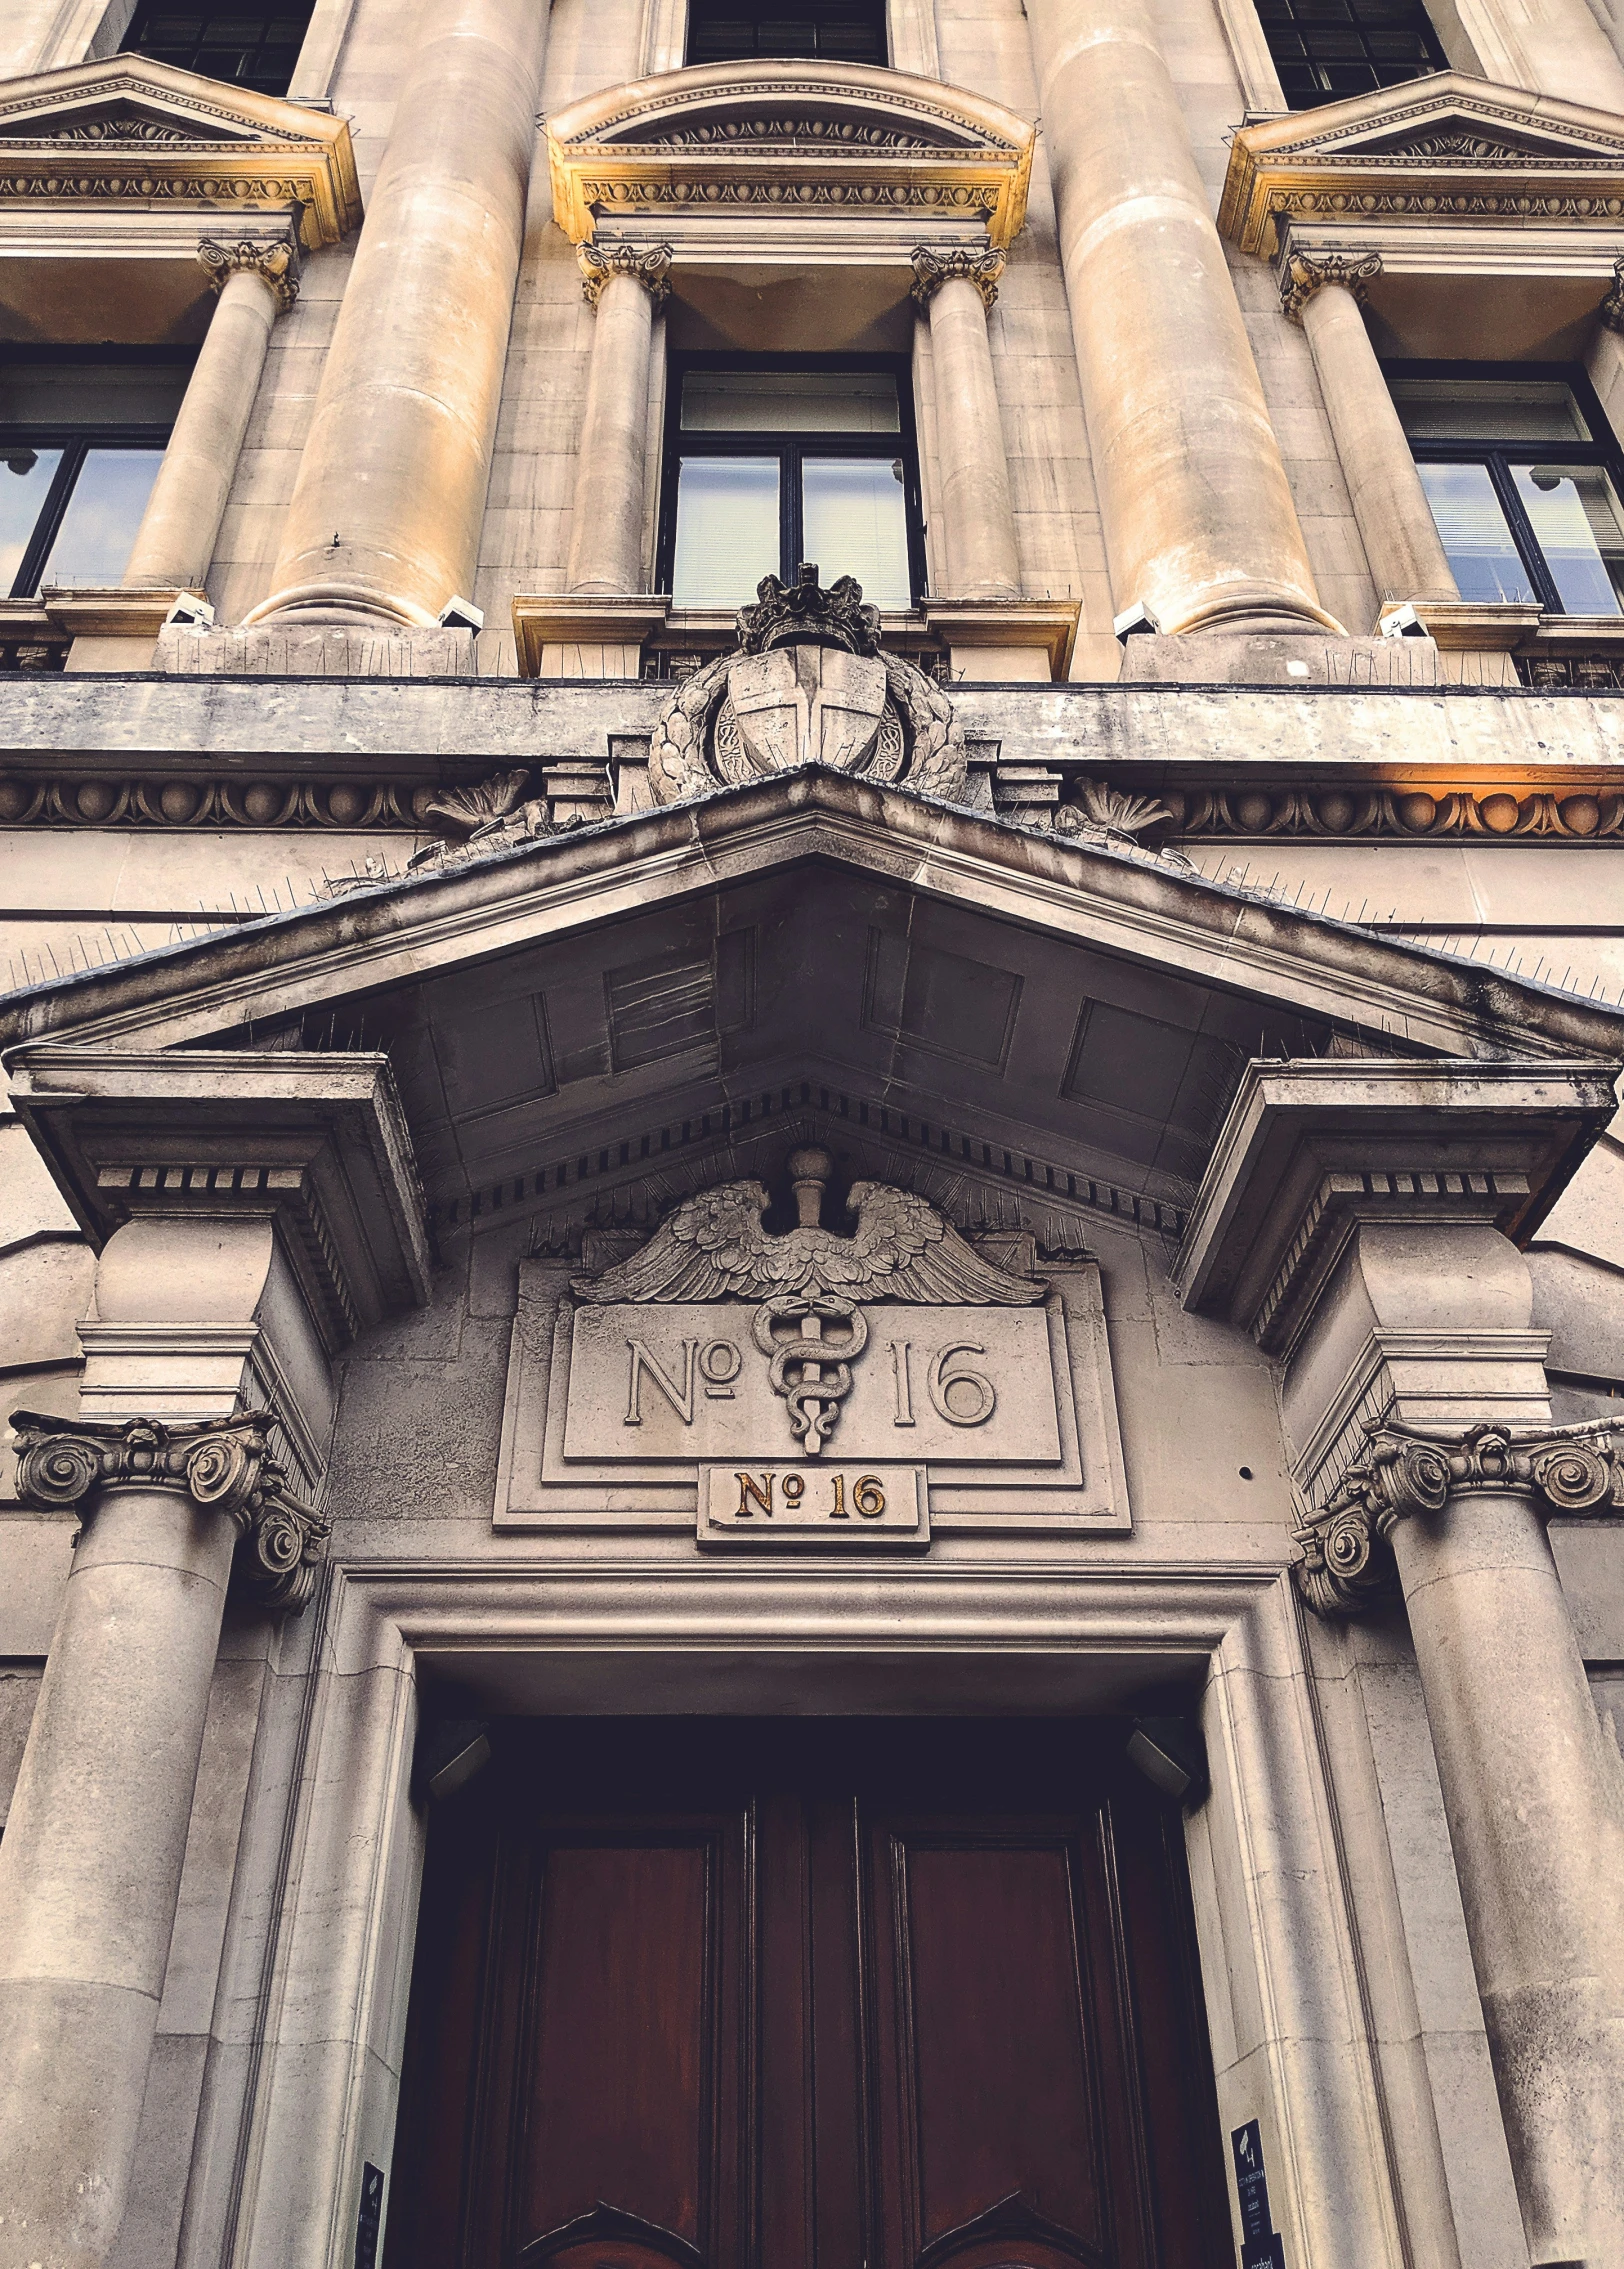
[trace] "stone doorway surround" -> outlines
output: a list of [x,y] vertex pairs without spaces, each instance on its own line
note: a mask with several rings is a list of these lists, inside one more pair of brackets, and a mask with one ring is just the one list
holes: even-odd
[[[1259,2119],[1286,2256],[1313,2269],[1359,2269],[1462,2260],[1455,2231],[1484,2239],[1473,2266],[1520,2260],[1520,2233],[1458,1902],[1446,1910],[1430,1868],[1398,1885],[1363,1809],[1381,1803],[1369,1734],[1327,1657],[1341,1643],[1312,1628],[1288,1579],[1262,1564],[1076,1572],[1060,1564],[963,1565],[859,1573],[762,1563],[748,1572],[656,1562],[597,1567],[529,1554],[475,1567],[340,1561],[305,1635],[314,1665],[302,1735],[300,1802],[287,1847],[279,1928],[266,1965],[254,2086],[245,2107],[235,2235],[224,2256],[244,2269],[309,2269],[350,2258],[364,2166],[390,2167],[425,1828],[408,1795],[422,1675],[450,1676],[494,1707],[526,1712],[1057,1712],[1109,1707],[1152,1678],[1202,1673],[1213,1794],[1189,1819],[1187,1841],[1223,2128]],[[1427,1936],[1423,2015],[1390,1939],[1413,1920]],[[1436,1788],[1411,1794],[1417,1820],[1436,1812]]]

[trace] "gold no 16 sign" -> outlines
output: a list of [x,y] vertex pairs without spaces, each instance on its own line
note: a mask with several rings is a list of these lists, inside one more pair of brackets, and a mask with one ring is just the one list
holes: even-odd
[[924,1467],[831,1462],[821,1459],[779,1464],[708,1464],[700,1468],[698,1535],[701,1544],[820,1545],[840,1547],[925,1545],[929,1540]]

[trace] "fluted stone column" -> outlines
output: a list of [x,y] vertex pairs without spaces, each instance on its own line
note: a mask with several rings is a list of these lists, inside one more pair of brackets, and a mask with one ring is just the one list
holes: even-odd
[[1175,90],[1144,0],[1028,0],[1027,10],[1089,437],[1117,606],[1145,603],[1163,631],[1341,629],[1322,610],[1238,302]]
[[669,293],[670,246],[584,245],[578,249],[584,294],[596,317],[574,499],[568,589],[574,595],[630,595],[646,588],[644,549],[648,399],[653,310]]
[[324,1526],[285,1492],[262,1427],[251,1420],[79,1422],[17,1413],[20,1496],[39,1507],[77,1510],[83,1522],[0,1854],[0,2269],[90,2269],[107,2258],[123,2214],[170,1943],[223,1609],[239,1540],[273,1600],[300,1604],[310,1588],[305,1549]]
[[1587,1428],[1378,1429],[1367,1458],[1346,1475],[1304,1539],[1309,1557],[1299,1577],[1313,1605],[1346,1611],[1379,1583],[1387,1544],[1402,1587],[1431,1728],[1483,2010],[1532,2259],[1614,2269],[1624,2262],[1624,1776],[1604,1737],[1543,1523],[1548,1512],[1608,1511],[1624,1482],[1609,1423]]
[[161,464],[122,579],[126,588],[191,588],[202,584],[211,562],[277,316],[291,307],[299,289],[292,244],[217,243],[205,240],[198,252],[219,297]]
[[1309,343],[1337,450],[1379,600],[1459,600],[1459,592],[1402,424],[1364,322],[1360,306],[1367,280],[1381,271],[1379,255],[1338,255],[1292,256],[1281,285],[1284,311],[1302,324]]
[[1016,600],[1022,595],[1009,474],[986,322],[1004,267],[1003,254],[920,247],[913,254],[915,301],[929,312],[946,575],[944,596]]
[[536,137],[536,105],[549,11],[539,0],[455,0],[427,13],[430,30],[406,80],[338,316],[289,510],[271,596],[248,617],[431,625],[453,595],[469,595],[474,579]]

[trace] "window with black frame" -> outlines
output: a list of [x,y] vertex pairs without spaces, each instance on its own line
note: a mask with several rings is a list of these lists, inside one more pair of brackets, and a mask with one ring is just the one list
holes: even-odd
[[193,358],[192,351],[127,350],[111,355],[57,349],[34,355],[14,348],[0,360],[0,594],[24,598],[47,586],[108,587],[120,581],[181,400]]
[[885,0],[794,0],[792,5],[774,6],[770,0],[690,0],[685,61],[690,65],[762,58],[796,58],[884,66],[888,60]]
[[198,74],[274,96],[286,96],[299,50],[309,27],[315,0],[268,0],[260,6],[186,8],[163,4],[163,0],[140,0],[121,44],[124,49]]
[[1257,0],[1259,19],[1287,101],[1291,109],[1305,109],[1365,93],[1450,68],[1422,0]]
[[1391,366],[1390,386],[1463,600],[1538,604],[1548,611],[1580,615],[1617,615],[1624,611],[1624,531],[1616,447],[1591,389],[1578,372],[1510,369],[1491,375],[1477,367]]
[[731,607],[750,601],[763,574],[793,578],[800,560],[817,560],[825,582],[854,574],[870,602],[887,609],[908,609],[923,581],[916,461],[905,362],[889,357],[841,362],[711,356],[673,359],[662,514],[661,583],[679,608]]

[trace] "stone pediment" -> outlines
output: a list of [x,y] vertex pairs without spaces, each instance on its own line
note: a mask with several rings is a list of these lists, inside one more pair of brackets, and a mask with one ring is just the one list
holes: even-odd
[[857,1138],[987,1190],[1176,1237],[1244,1064],[1253,1057],[1549,1058],[1624,1055],[1621,1017],[1487,970],[1201,878],[1163,858],[1035,831],[814,763],[710,794],[535,838],[14,996],[0,1011],[0,1046],[44,1038],[100,1047],[388,1049],[431,1203],[443,1224],[607,1206],[642,1182],[708,1166],[715,1181],[751,1172],[741,1142]]
[[9,82],[0,92],[0,210],[14,213],[37,202],[58,216],[77,209],[172,210],[190,205],[209,215],[225,207],[243,219],[299,209],[303,241],[309,249],[336,242],[359,222],[361,206],[348,124],[325,114],[130,55]]
[[1271,257],[1283,221],[1303,221],[1349,227],[1394,221],[1581,224],[1618,230],[1624,223],[1624,120],[1611,113],[1448,73],[1245,128],[1235,135],[1219,216],[1220,230],[1245,251]]
[[799,211],[822,221],[843,212],[855,219],[901,213],[921,224],[933,217],[984,224],[991,243],[1005,246],[1023,223],[1032,151],[1033,129],[1015,113],[962,90],[869,67],[774,61],[689,68],[587,98],[555,114],[547,126],[557,222],[573,242],[591,241],[600,219],[691,217],[708,213],[734,221],[754,210],[774,220]]

